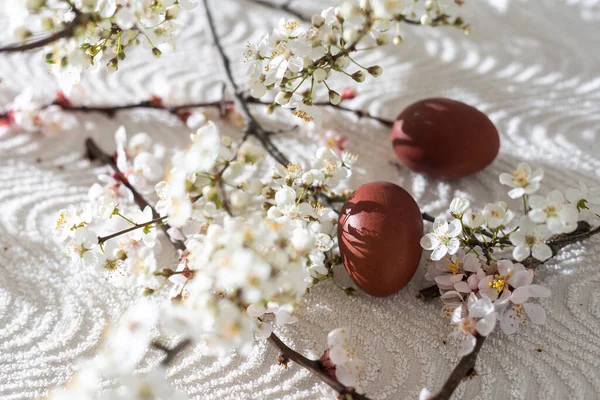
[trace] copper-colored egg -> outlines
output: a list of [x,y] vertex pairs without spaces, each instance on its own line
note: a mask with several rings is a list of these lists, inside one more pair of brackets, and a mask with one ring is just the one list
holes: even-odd
[[414,274],[419,263],[422,250],[419,242],[423,232],[423,224],[419,207],[409,193],[399,186],[388,182],[373,182],[360,186],[346,202],[342,208],[339,220],[338,237],[340,251],[344,266],[356,285],[365,292],[374,296],[386,296],[396,293],[408,283]]
[[419,101],[409,106],[400,113],[392,129],[392,142],[395,152],[402,163],[412,170],[436,179],[453,179],[471,175],[485,168],[495,159],[499,151],[500,141],[497,129],[485,114],[465,103],[443,98],[432,98]]

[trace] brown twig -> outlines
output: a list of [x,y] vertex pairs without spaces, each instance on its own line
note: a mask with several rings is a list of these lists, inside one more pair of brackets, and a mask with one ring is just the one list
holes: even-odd
[[339,393],[341,399],[356,400],[368,400],[369,398],[364,395],[357,393],[353,388],[347,387],[325,372],[320,361],[309,359],[301,354],[292,349],[279,339],[275,334],[271,334],[268,339],[269,342],[281,352],[280,358],[286,361],[289,360],[293,361],[309,371],[318,378]]
[[256,137],[270,155],[281,164],[286,165],[290,163],[287,158],[270,139],[270,132],[264,129],[251,113],[248,104],[247,98],[239,88],[235,82],[231,68],[230,61],[226,54],[218,36],[211,10],[208,4],[208,0],[203,0],[204,7],[207,21],[214,45],[218,52],[220,60],[223,66],[227,80],[227,84],[234,98],[234,102],[237,110],[242,116],[246,124],[244,136],[249,135]]
[[282,11],[291,15],[301,21],[307,22],[311,22],[311,19],[308,17],[290,7],[291,0],[289,0],[282,3],[276,3],[271,1],[265,0],[247,0],[253,3],[258,4],[265,7]]
[[0,48],[0,53],[8,53],[21,52],[39,48],[64,38],[71,37],[74,33],[77,26],[82,23],[83,18],[85,14],[83,14],[75,10],[76,14],[74,19],[68,23],[59,31],[40,39],[32,40],[21,43],[10,44]]
[[486,337],[477,334],[475,347],[471,353],[465,356],[463,356],[446,381],[439,392],[430,397],[430,400],[446,400],[450,399],[452,395],[461,382],[470,375],[471,375],[474,370],[478,354],[486,338]]
[[[290,162],[286,158],[269,139],[269,134],[253,116],[248,107],[247,99],[239,89],[233,77],[230,65],[230,60],[226,55],[218,37],[215,26],[213,17],[207,0],[203,0],[206,17],[210,30],[214,44],[218,52],[225,71],[228,85],[234,97],[236,107],[243,117],[245,121],[246,125],[244,133],[244,138],[250,135],[256,137],[271,156],[280,163],[285,165]],[[290,348],[281,341],[275,334],[271,334],[269,341],[282,352],[285,357],[296,362],[300,365],[308,369],[320,379],[342,395],[350,395],[352,399],[368,399],[358,394],[351,388],[345,386],[338,381],[334,379],[319,366],[318,361],[310,360]]]
[[[119,180],[124,185],[132,192],[135,202],[142,210],[147,206],[151,208],[153,216],[153,218],[159,218],[160,216],[157,212],[129,182],[125,177],[121,174],[113,157],[101,150],[91,138],[87,138],[85,144],[88,158],[93,161],[96,160],[108,165],[115,171],[115,179]],[[176,249],[181,250],[185,249],[184,243],[179,240],[172,239],[168,233],[170,226],[167,224],[162,224],[161,226],[164,231],[172,242]]]
[[160,350],[166,352],[166,357],[161,361],[161,365],[167,366],[185,349],[192,343],[190,339],[185,339],[178,343],[175,347],[171,348],[166,347],[166,346],[159,342],[155,341],[152,342],[152,347]]
[[163,221],[167,216],[155,218],[147,222],[143,223],[137,223],[128,228],[103,237],[98,236],[98,243],[101,244],[113,238],[132,231]]

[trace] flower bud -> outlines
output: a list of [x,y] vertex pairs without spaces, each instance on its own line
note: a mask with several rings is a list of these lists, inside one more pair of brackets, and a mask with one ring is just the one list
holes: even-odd
[[422,25],[432,25],[433,22],[429,14],[426,13],[421,16],[420,21]]
[[376,44],[379,46],[382,46],[387,44],[388,42],[389,44],[389,35],[385,34],[381,34],[376,40]]
[[155,291],[154,289],[147,287],[143,289],[143,296],[148,296],[152,295]]
[[364,73],[362,71],[358,71],[351,75],[351,76],[356,82],[360,83],[364,82],[365,78],[366,78]]
[[434,8],[435,4],[435,0],[426,0],[425,4],[425,8],[426,10],[430,10]]
[[288,104],[292,96],[292,93],[290,92],[286,92],[282,91],[277,94],[275,98],[275,102],[280,105],[284,105]]
[[403,42],[403,40],[402,36],[398,34],[393,39],[393,44],[396,46],[398,46],[402,44]]
[[154,47],[153,49],[152,47],[152,53],[156,58],[160,58],[162,54],[162,53],[158,48]]
[[342,69],[348,66],[349,64],[349,59],[346,57],[342,57],[344,56],[340,57],[335,61],[335,65],[337,69],[338,68]]
[[383,71],[381,67],[377,65],[376,66],[372,66],[367,69],[368,73],[374,77],[377,77],[381,75]]
[[339,8],[336,8],[334,12],[334,14],[337,20],[340,24],[342,24],[344,23],[344,19]]
[[20,26],[16,28],[15,28],[13,32],[13,36],[16,40],[21,41],[23,41],[27,39],[32,35],[30,31],[24,26]]
[[301,180],[302,180],[302,184],[306,186],[310,186],[313,182],[314,181],[314,177],[312,173],[311,172],[307,172],[303,174]]
[[336,92],[332,90],[330,90],[329,93],[329,100],[332,105],[337,105],[339,104],[341,100],[341,96]]
[[331,33],[329,33],[325,35],[324,40],[325,44],[328,45],[333,45],[333,46],[337,45],[337,36]]
[[325,22],[325,19],[320,15],[316,14],[312,16],[311,21],[313,25],[314,26],[318,28],[322,26]]
[[317,82],[321,82],[327,79],[327,72],[325,69],[321,68],[317,68],[313,73],[313,76]]
[[109,73],[113,73],[117,71],[118,69],[118,61],[116,58],[112,58],[107,64],[107,69]]

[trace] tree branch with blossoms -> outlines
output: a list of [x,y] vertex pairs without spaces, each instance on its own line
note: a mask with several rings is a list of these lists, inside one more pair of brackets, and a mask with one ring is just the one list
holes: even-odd
[[[191,106],[233,106],[246,122],[241,142],[222,136],[210,121],[191,135],[191,144],[184,150],[172,150],[170,170],[165,174],[161,162],[165,160],[146,134],[138,134],[128,139],[122,127],[116,133],[117,150],[114,157],[101,152],[90,139],[86,144],[92,157],[110,165],[116,173],[100,178],[104,184],[90,189],[90,204],[61,210],[56,223],[57,239],[65,245],[67,255],[91,272],[121,284],[143,288],[143,294],[161,296],[166,300],[155,310],[151,321],[129,321],[130,331],[142,326],[146,335],[157,326],[187,338],[171,349],[145,338],[129,361],[137,359],[150,346],[166,352],[165,365],[190,343],[204,343],[209,354],[221,354],[235,348],[246,353],[256,338],[267,340],[279,351],[282,365],[294,360],[346,399],[366,399],[360,387],[362,364],[343,327],[330,332],[326,349],[318,360],[311,360],[288,346],[272,331],[296,321],[294,312],[301,298],[315,285],[333,278],[333,268],[341,262],[336,236],[338,216],[333,204],[346,200],[350,192],[345,185],[357,157],[329,149],[319,149],[309,164],[293,164],[271,139],[274,132],[264,127],[252,112],[251,104],[266,103],[269,112],[279,105],[293,109],[293,114],[306,122],[320,123],[320,106],[330,105],[363,117],[369,114],[339,106],[342,96],[326,83],[331,74],[345,75],[360,83],[369,74],[377,78],[383,71],[378,65],[366,67],[353,58],[355,52],[388,44],[389,23],[398,27],[401,22],[438,26],[449,24],[469,32],[462,19],[447,17],[436,0],[426,0],[424,13],[416,20],[412,10],[400,10],[395,3],[375,1],[344,5],[313,16],[309,27],[285,20],[257,45],[249,44],[246,57],[250,67],[250,92],[256,99],[275,89],[274,102],[249,99],[234,80],[230,62],[218,36],[208,0],[203,0],[205,15],[233,100]],[[449,399],[464,378],[473,372],[480,347],[497,326],[510,335],[527,322],[543,325],[546,311],[534,300],[550,296],[550,290],[535,282],[534,268],[555,256],[562,247],[600,233],[597,223],[600,190],[583,186],[563,192],[553,190],[544,197],[537,194],[544,173],[521,163],[513,172],[500,175],[500,183],[510,186],[509,197],[523,201],[523,215],[517,222],[507,203],[500,201],[475,211],[468,200],[457,198],[450,205],[450,221],[423,213],[423,219],[433,221],[433,230],[420,241],[435,263],[426,276],[436,282],[445,315],[449,316],[461,359],[437,395],[423,391],[421,398]],[[157,265],[155,246],[159,224],[180,252],[176,269]],[[105,44],[136,15],[122,6],[115,13]],[[267,151],[277,161],[268,179],[252,178]],[[149,101],[120,108],[162,108],[177,115],[186,105],[165,107],[162,103]],[[154,188],[159,199],[153,208],[142,194]],[[328,91],[329,103],[314,98],[318,84]],[[117,112],[119,107],[82,107],[80,111]],[[116,352],[112,349],[107,357],[113,362]],[[387,126],[393,122],[374,117]],[[392,42],[401,43],[399,32]],[[66,110],[74,106],[58,103]],[[133,368],[122,371],[128,377]]]
[[[420,291],[423,299],[441,296],[444,314],[450,315],[454,331],[451,335],[460,341],[459,353],[462,357],[438,393],[432,394],[425,388],[422,393],[422,399],[448,400],[462,381],[474,371],[477,356],[486,338],[493,331],[497,320],[505,334],[514,334],[521,325],[529,321],[535,324],[543,324],[546,318],[545,311],[531,300],[550,296],[550,290],[534,282],[535,268],[556,256],[563,247],[589,238],[600,233],[600,225],[593,229],[588,221],[598,222],[600,207],[600,188],[588,189],[584,183],[563,193],[554,189],[544,197],[535,193],[540,189],[543,173],[542,169],[532,170],[526,163],[520,163],[513,172],[500,174],[500,183],[510,186],[509,197],[523,200],[524,214],[515,225],[513,213],[503,201],[486,205],[482,211],[473,210],[467,199],[455,198],[450,205],[450,224],[442,216],[434,220],[433,232],[422,238],[421,245],[432,252],[430,257],[435,263],[428,271],[426,277],[436,282],[435,286]],[[512,260],[505,257],[509,249]]]
[[68,22],[59,30],[43,38],[32,40],[28,40],[22,43],[16,43],[0,47],[0,53],[9,53],[22,52],[40,48],[53,43],[61,39],[73,37],[76,29],[80,26],[84,24],[85,18],[78,10],[74,10],[75,15],[72,21]]

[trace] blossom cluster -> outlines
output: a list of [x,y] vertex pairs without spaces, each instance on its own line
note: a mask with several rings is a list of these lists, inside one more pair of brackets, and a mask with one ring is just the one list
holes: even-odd
[[[332,277],[332,267],[340,262],[336,235],[337,213],[319,202],[334,196],[340,198],[347,194],[344,184],[357,157],[346,152],[340,153],[328,148],[320,148],[310,164],[275,165],[268,180],[257,179],[265,153],[263,148],[247,140],[237,145],[228,137],[221,137],[213,122],[208,122],[191,136],[191,144],[183,150],[174,152],[166,180],[158,182],[168,169],[164,167],[165,152],[144,133],[138,133],[128,140],[124,128],[117,130],[115,161],[118,173],[100,176],[101,183],[94,184],[89,192],[90,203],[79,207],[72,206],[60,211],[55,228],[57,239],[64,244],[66,254],[86,269],[118,285],[143,288],[144,294],[169,293],[162,317],[167,331],[188,336],[205,345],[206,350],[220,355],[234,347],[243,351],[249,349],[255,337],[269,337],[274,325],[282,325],[296,322],[293,312],[297,303],[311,286]],[[160,226],[166,227],[170,238],[185,244],[176,268],[158,268],[156,258],[161,246],[156,232]],[[147,206],[141,211],[135,204],[130,185],[140,192],[155,188],[158,198],[155,209]]]
[[[158,277],[153,274],[157,269],[156,257],[160,251],[160,245],[157,239],[157,228],[164,222],[149,206],[142,210],[135,204],[133,193],[123,182],[135,183],[139,190],[152,190],[153,185],[163,176],[160,147],[154,146],[149,136],[140,132],[127,141],[125,129],[121,126],[115,135],[117,143],[116,162],[120,171],[111,175],[103,174],[98,177],[101,182],[93,184],[88,192],[89,202],[79,206],[72,205],[58,213],[54,230],[57,241],[63,244],[66,254],[75,263],[118,286],[153,286],[159,284]],[[114,232],[124,232],[115,236]]]
[[[139,363],[152,345],[152,341],[158,329],[159,315],[157,306],[146,299],[132,306],[124,313],[119,322],[110,328],[106,334],[102,346],[95,357],[83,360],[77,368],[77,372],[65,386],[50,390],[48,400],[144,400],[148,399],[165,400],[184,400],[189,397],[183,392],[175,388],[167,381],[164,366],[158,365],[145,372],[136,372]],[[103,388],[102,382],[108,380],[119,382],[110,389]]]
[[[277,28],[262,38],[257,45],[249,42],[244,56],[248,65],[249,84],[251,95],[259,99],[272,89],[277,91],[273,105],[277,104],[294,109],[293,114],[306,121],[313,121],[318,125],[322,117],[319,109],[313,104],[314,92],[319,84],[323,84],[328,92],[329,101],[336,106],[341,100],[340,94],[331,88],[327,82],[330,77],[336,73],[345,75],[360,83],[365,81],[367,74],[377,78],[383,71],[380,65],[374,65],[366,67],[358,63],[351,54],[385,45],[392,41],[396,45],[401,45],[400,24],[417,16],[415,8],[416,2],[412,2],[380,0],[360,1],[362,2],[346,1],[339,7],[332,7],[312,16],[311,25],[305,28],[299,21],[282,19]],[[452,25],[468,32],[469,28],[461,18],[452,18],[443,12],[444,8],[437,0],[428,0],[418,22],[424,25]],[[396,32],[389,38],[395,26]]]
[[83,70],[97,71],[104,66],[111,72],[116,71],[131,47],[141,43],[148,47],[156,57],[160,57],[162,45],[171,41],[179,29],[177,18],[182,9],[187,10],[193,9],[197,4],[192,0],[165,0],[161,1],[135,0],[20,0],[12,2],[8,8],[10,24],[9,28],[16,40],[26,41],[41,34],[61,36],[59,39],[44,47],[45,59],[58,79],[62,89],[68,94],[74,84],[79,82]]
[[9,104],[5,106],[5,112],[0,114],[0,134],[21,132],[38,133],[48,136],[52,136],[74,127],[76,123],[76,119],[71,115],[64,113],[58,104],[50,104],[31,90],[25,90],[16,96]]
[[481,211],[473,209],[467,199],[455,198],[450,205],[450,222],[441,216],[435,219],[432,232],[422,237],[421,244],[424,249],[432,251],[430,258],[434,261],[425,278],[435,281],[440,291],[445,313],[451,317],[451,323],[455,327],[453,335],[460,340],[459,356],[469,354],[474,348],[477,336],[489,336],[498,321],[501,330],[510,335],[528,321],[537,324],[544,324],[546,317],[545,310],[533,300],[550,296],[550,290],[534,282],[535,269],[526,267],[548,260],[554,253],[548,241],[556,235],[572,233],[577,227],[579,221],[588,221],[600,208],[600,189],[590,188],[581,183],[579,188],[566,190],[565,194],[558,190],[550,191],[545,197],[536,194],[541,187],[544,172],[540,169],[533,170],[526,163],[520,163],[512,173],[500,174],[500,182],[512,188],[508,194],[513,199],[522,198],[524,216],[515,219],[515,214],[504,201],[488,204]]
[[[115,325],[109,327],[105,333],[100,349],[94,357],[82,360],[76,368],[76,373],[65,386],[52,389],[47,398],[51,400],[184,400],[188,398],[186,393],[174,387],[167,379],[166,372],[167,364],[152,362],[143,371],[139,371],[140,363],[152,348],[162,351],[174,351],[161,344],[166,335],[161,318],[165,315],[156,304],[146,299],[142,299],[130,307]],[[357,347],[351,343],[348,329],[338,328],[329,333],[327,340],[328,345],[321,358],[323,364],[327,372],[344,384],[359,391],[362,374],[363,361],[357,357]],[[107,389],[105,381],[112,381]]]
[[255,335],[265,339],[272,331],[272,321],[279,326],[297,321],[292,314],[296,304],[310,286],[329,277],[334,261],[338,263],[336,230],[337,213],[317,203],[321,193],[332,194],[350,174],[350,168],[356,158],[345,152],[341,155],[330,149],[320,149],[309,167],[305,168],[298,164],[276,165],[269,180],[265,182],[252,176],[265,155],[263,148],[247,141],[236,147],[228,137],[220,137],[215,126],[210,122],[193,135],[190,147],[173,158],[173,166],[167,180],[156,185],[159,198],[157,209],[173,227],[171,235],[185,241],[186,249],[170,279],[174,283],[173,298],[181,301],[172,302],[170,314],[175,324],[216,352],[226,351],[232,346],[247,350]]
[[[207,354],[222,355],[234,348],[246,353],[256,338],[264,339],[270,336],[274,326],[295,323],[294,309],[309,287],[332,276],[331,268],[339,261],[336,233],[337,213],[318,202],[325,196],[345,196],[344,182],[350,175],[356,156],[321,148],[309,164],[275,165],[267,180],[256,178],[265,155],[263,148],[248,141],[236,145],[229,137],[221,137],[215,125],[209,122],[191,136],[191,144],[183,150],[174,152],[166,181],[156,182],[165,172],[159,152],[146,134],[138,133],[128,140],[122,127],[116,133],[116,174],[99,176],[102,183],[94,184],[89,192],[90,202],[80,207],[71,206],[59,213],[55,227],[57,240],[64,244],[66,254],[86,269],[118,285],[143,287],[144,295],[155,295],[164,300],[157,303],[145,301],[125,314],[125,322],[117,327],[98,357],[82,365],[80,373],[68,388],[55,391],[50,398],[95,398],[100,380],[118,378],[124,383],[112,398],[129,398],[139,385],[144,385],[159,398],[183,398],[166,383],[162,367],[142,375],[132,375],[135,366],[151,344],[151,332],[179,335],[194,340]],[[323,361],[330,373],[345,384],[358,388],[362,364],[344,328],[331,333]],[[169,223],[168,236],[185,244],[176,268],[157,268],[156,254],[161,250],[156,228]],[[156,212],[148,205],[143,211],[133,204],[134,196],[129,184],[139,191],[154,186],[158,196]]]

